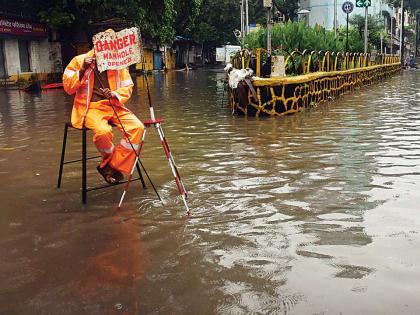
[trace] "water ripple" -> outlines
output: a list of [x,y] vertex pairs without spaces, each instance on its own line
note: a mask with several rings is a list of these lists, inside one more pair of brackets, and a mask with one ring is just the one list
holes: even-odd
[[[414,72],[356,91],[337,100],[296,115],[279,118],[254,118],[232,117],[229,110],[220,106],[222,87],[217,82],[224,74],[197,71],[189,74],[176,72],[151,77],[156,113],[165,118],[164,131],[190,194],[188,201],[193,216],[186,218],[185,211],[157,136],[153,130],[148,131],[142,160],[165,202],[158,201],[149,184],[146,191],[132,184],[121,214],[122,220],[134,221],[142,242],[152,258],[145,277],[139,284],[141,297],[138,307],[146,313],[295,314],[332,313],[384,313],[416,312],[417,279],[420,275],[418,247],[420,242],[417,232],[420,228],[418,220],[418,188],[420,184],[420,129],[419,96],[420,76]],[[59,91],[32,97],[17,91],[0,91],[0,164],[5,172],[14,169],[15,173],[1,193],[6,207],[18,203],[20,211],[39,209],[37,201],[52,200],[43,211],[57,211],[57,204],[66,209],[79,209],[80,167],[66,166],[64,191],[67,198],[51,189],[55,183],[63,125],[70,115],[71,99]],[[103,213],[120,198],[121,189],[116,189],[89,194],[89,212]],[[147,96],[139,76],[137,92],[128,105],[143,119],[148,117]],[[80,147],[76,132],[72,132],[68,153],[78,157]],[[93,165],[89,165],[89,181],[97,178]],[[393,307],[384,310],[383,299],[389,299]],[[399,265],[410,266],[411,274]],[[24,184],[29,188],[24,191],[17,189]],[[90,144],[89,152],[96,152]]]

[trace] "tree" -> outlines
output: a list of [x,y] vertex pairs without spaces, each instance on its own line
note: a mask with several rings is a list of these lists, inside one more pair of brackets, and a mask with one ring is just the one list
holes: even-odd
[[175,29],[174,27],[176,15],[175,6],[175,0],[144,0],[140,1],[134,0],[25,0],[17,0],[23,10],[34,12],[42,22],[46,23],[51,28],[65,34],[75,30],[80,30],[86,33],[89,39],[93,34],[92,24],[114,18],[118,18],[127,23],[138,25],[142,31],[160,42],[168,42],[175,36]]
[[273,2],[274,4],[276,9],[286,16],[286,20],[290,20],[290,19],[294,20],[297,18],[298,2],[300,1],[294,0],[274,0]]
[[[376,48],[380,48],[381,40],[381,36],[383,29],[383,24],[381,18],[374,16],[368,15],[368,43]],[[364,33],[365,19],[363,16],[356,14],[349,20],[349,24],[353,26],[357,30],[361,41],[364,37]]]
[[235,0],[203,0],[200,7],[200,14],[197,16],[194,28],[190,33],[193,38],[199,42],[209,45],[218,45],[230,42],[232,43],[236,41],[233,31],[239,28],[240,24],[239,1]]
[[[404,0],[404,7],[409,10],[413,12],[414,12],[419,9],[420,9],[420,2],[417,0]],[[389,4],[395,7],[401,7],[401,0],[387,0],[388,4]]]
[[[233,31],[240,28],[240,0],[178,0],[181,7],[185,7],[184,2],[192,3],[189,8],[191,8],[189,14],[185,14],[185,9],[178,10],[177,25],[178,34],[190,36],[199,42],[209,45],[220,45],[228,42],[233,43],[237,42],[235,37]],[[249,0],[249,19],[250,23],[266,24],[266,12],[263,6],[262,0]],[[295,18],[298,5],[298,0],[273,0],[274,10],[278,10],[286,15],[287,19]],[[185,25],[182,21],[188,21]],[[200,4],[198,8],[197,4]]]
[[[93,26],[100,22],[112,19],[118,19],[129,25],[138,25],[143,33],[161,43],[170,43],[176,34],[194,38],[198,42],[211,45],[220,45],[228,42],[237,43],[233,31],[240,28],[240,17],[239,6],[240,0],[108,0],[13,0],[14,6],[19,6],[23,10],[33,13],[51,28],[60,32],[65,36],[69,36],[76,31],[85,33],[87,38],[91,38],[95,30]],[[262,24],[266,24],[266,18],[262,0],[249,0],[249,21]],[[273,0],[275,9],[281,11],[289,19],[296,17],[297,0]]]
[[197,18],[200,13],[203,0],[176,0],[175,3],[176,19],[175,28],[177,34],[182,35],[192,35],[196,22]]

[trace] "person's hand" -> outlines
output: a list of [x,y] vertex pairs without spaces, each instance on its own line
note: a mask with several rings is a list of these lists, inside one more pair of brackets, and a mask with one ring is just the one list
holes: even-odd
[[112,91],[108,88],[100,88],[100,90],[104,96],[108,99],[111,99],[113,96]]
[[96,62],[96,58],[94,57],[85,57],[83,65],[83,69],[86,70],[90,65],[95,63]]
[[94,56],[92,57],[85,57],[84,61],[83,62],[82,68],[79,73],[79,80],[81,81],[88,67],[89,67],[95,63],[96,62],[96,58]]

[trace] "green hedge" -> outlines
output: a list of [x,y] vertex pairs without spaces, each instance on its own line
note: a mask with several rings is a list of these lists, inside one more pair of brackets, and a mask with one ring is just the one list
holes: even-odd
[[[346,32],[345,28],[340,28],[336,39],[333,31],[328,31],[319,25],[312,28],[305,25],[305,21],[297,22],[290,21],[284,24],[274,24],[272,30],[272,48],[285,50],[290,52],[296,49],[300,51],[307,49],[321,51],[346,51]],[[260,28],[259,30],[252,32],[245,37],[245,48],[267,48],[267,32],[266,28]],[[356,28],[349,27],[349,52],[363,52],[364,45],[359,33]]]

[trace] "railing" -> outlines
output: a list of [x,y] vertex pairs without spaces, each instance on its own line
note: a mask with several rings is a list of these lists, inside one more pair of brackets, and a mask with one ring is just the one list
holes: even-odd
[[[381,65],[397,63],[400,61],[399,56],[393,55],[377,54],[373,56],[369,53],[359,53],[320,51],[305,50],[302,52],[296,50],[290,53],[283,51],[274,51],[274,55],[280,54],[285,56],[285,61],[286,75],[301,75],[320,71],[322,72],[339,71],[366,67],[376,65]],[[231,62],[234,68],[241,69],[248,68],[252,68],[257,76],[269,76],[271,69],[271,60],[269,63],[269,54],[265,49],[260,48],[253,50],[243,49],[231,58]]]

